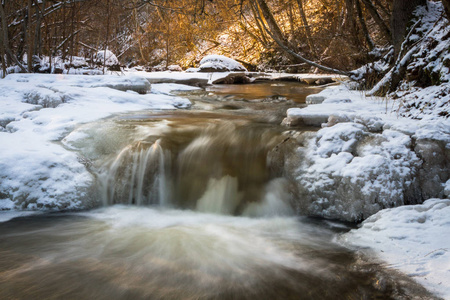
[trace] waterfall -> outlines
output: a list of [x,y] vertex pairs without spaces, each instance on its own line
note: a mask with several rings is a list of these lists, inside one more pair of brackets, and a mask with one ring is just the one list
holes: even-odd
[[100,193],[104,205],[109,205],[119,203],[141,205],[156,204],[163,205],[167,205],[168,191],[166,180],[166,165],[165,152],[162,148],[159,139],[151,144],[140,141],[129,145],[122,149],[112,162],[107,162],[98,173],[100,189]]
[[286,186],[285,181],[275,180],[268,166],[268,152],[280,138],[266,129],[249,128],[243,124],[227,121],[211,123],[187,133],[174,131],[160,136],[152,136],[133,142],[122,149],[116,156],[105,161],[98,171],[100,191],[105,206],[119,203],[131,205],[154,205],[184,208],[211,213],[233,215],[244,214],[250,216],[288,214],[292,211],[290,207],[290,194],[282,191]]

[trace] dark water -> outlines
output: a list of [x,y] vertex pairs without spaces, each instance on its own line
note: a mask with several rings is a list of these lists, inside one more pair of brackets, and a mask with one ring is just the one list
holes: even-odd
[[[429,299],[426,292],[403,276],[384,270],[381,266],[367,262],[362,256],[336,243],[336,237],[352,228],[345,224],[297,216],[295,193],[291,191],[289,181],[271,167],[268,154],[285,139],[284,128],[278,125],[287,107],[296,105],[287,98],[273,97],[274,90],[270,83],[266,86],[254,85],[258,100],[242,98],[244,88],[249,95],[253,86],[235,86],[239,93],[229,96],[230,86],[212,88],[208,91],[198,91],[185,94],[195,103],[190,111],[142,112],[117,116],[78,128],[74,135],[82,133],[83,139],[66,138],[66,143],[79,150],[96,179],[94,204],[101,207],[84,212],[48,214],[18,218],[0,224],[0,299],[411,299],[414,295]],[[298,128],[294,130],[312,130],[307,128]]]

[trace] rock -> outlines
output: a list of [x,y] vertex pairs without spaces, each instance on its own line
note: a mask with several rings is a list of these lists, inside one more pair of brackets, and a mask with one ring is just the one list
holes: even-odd
[[304,77],[299,79],[300,81],[305,83],[309,85],[321,85],[328,84],[334,82],[332,78],[330,77]]
[[208,85],[208,79],[204,78],[189,78],[185,79],[179,78],[149,78],[148,80],[151,84],[168,83],[174,83],[188,85],[190,86],[203,87]]
[[331,83],[335,82],[334,81],[331,77],[325,77],[321,78],[315,81],[315,84],[319,85],[323,85]]
[[114,71],[120,71],[120,65],[118,60],[116,56],[111,51],[107,50],[102,50],[97,52],[94,56],[94,62],[98,65],[103,65],[107,66],[109,70]]
[[226,66],[220,63],[216,62],[208,62],[206,63],[205,63],[199,67],[198,72],[210,73],[215,72],[228,72],[229,70]]
[[325,97],[317,94],[312,94],[314,95],[308,95],[306,98],[306,104],[318,104],[322,103],[325,99]]
[[209,55],[204,57],[200,62],[199,72],[226,72],[228,71],[247,72],[247,69],[238,62],[232,59],[222,55]]
[[181,67],[178,65],[171,65],[167,67],[168,70],[174,72],[181,72],[183,71]]
[[194,73],[199,71],[199,68],[189,68],[184,72],[190,73]]
[[251,78],[247,77],[245,73],[230,73],[225,77],[218,79],[212,82],[214,84],[246,84],[251,82]]

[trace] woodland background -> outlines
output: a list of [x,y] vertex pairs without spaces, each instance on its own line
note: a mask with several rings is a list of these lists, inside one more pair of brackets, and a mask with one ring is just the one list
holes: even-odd
[[[178,64],[184,68],[195,67],[203,56],[213,53],[226,55],[239,61],[250,70],[301,72],[322,71],[350,75],[350,71],[389,54],[391,58],[397,58],[408,29],[413,25],[412,14],[416,6],[426,4],[425,0],[200,0],[132,0],[3,0],[0,6],[0,48],[3,74],[7,74],[6,69],[11,66],[19,67],[22,72],[52,72],[52,68],[41,68],[39,63],[45,56],[50,64],[56,58],[71,62],[80,56],[90,63],[95,63],[95,54],[100,50],[110,50],[117,56],[122,66],[145,66],[150,70],[162,70],[173,64]],[[450,0],[444,0],[445,17],[449,18]]]

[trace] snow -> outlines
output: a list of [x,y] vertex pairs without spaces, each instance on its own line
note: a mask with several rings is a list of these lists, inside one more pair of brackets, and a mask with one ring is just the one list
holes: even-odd
[[203,69],[209,69],[207,68],[217,69],[225,71],[246,71],[248,70],[244,67],[238,62],[232,59],[222,55],[209,55],[205,57],[200,61],[200,65],[199,67],[200,71]]
[[[76,153],[67,150],[61,143],[61,139],[79,124],[89,122],[121,112],[149,109],[172,109],[191,106],[187,99],[162,94],[143,94],[150,88],[147,79],[135,75],[125,76],[106,75],[102,76],[24,74],[12,74],[0,81],[0,174],[0,210],[9,209],[73,209],[82,207],[81,200],[87,196],[87,190],[94,180]],[[142,91],[141,95],[135,91]]]
[[102,50],[97,52],[94,58],[94,60],[98,63],[103,65],[104,64],[107,66],[112,66],[119,65],[119,63],[118,59],[115,55],[114,53],[113,53],[109,50]]
[[[314,97],[324,100],[318,104],[310,104],[304,108],[289,108],[284,123],[288,125],[301,124],[323,126],[302,148],[302,162],[295,172],[301,197],[309,201],[307,206],[302,208],[304,213],[350,221],[362,220],[382,209],[405,204],[411,199],[410,195],[415,189],[417,182],[417,174],[422,165],[422,161],[415,152],[413,144],[419,141],[435,140],[449,148],[450,142],[450,120],[434,115],[426,115],[420,121],[398,116],[395,108],[398,102],[384,98],[366,97],[362,92],[349,90],[344,84],[327,88]],[[413,199],[421,196],[413,195]],[[435,175],[430,173],[430,178]]]
[[341,240],[344,244],[363,249],[369,250],[379,258],[387,262],[385,266],[401,270],[408,275],[437,295],[445,299],[450,299],[450,199],[429,199],[420,205],[406,206],[383,210],[364,221],[359,229],[353,230],[343,236]]

